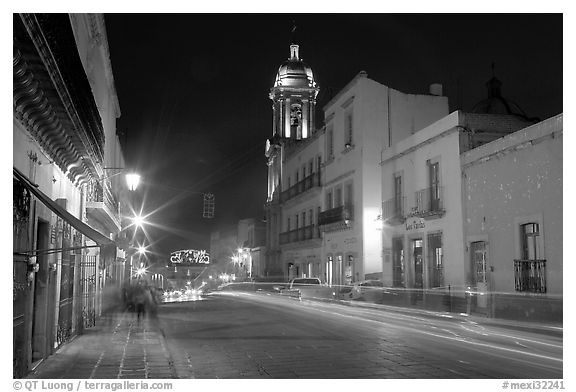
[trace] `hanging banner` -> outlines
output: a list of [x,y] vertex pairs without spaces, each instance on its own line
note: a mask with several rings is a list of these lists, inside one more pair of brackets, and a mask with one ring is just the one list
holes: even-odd
[[204,250],[182,250],[176,251],[171,253],[170,261],[174,264],[184,264],[189,265],[200,264],[205,265],[209,264],[209,254]]

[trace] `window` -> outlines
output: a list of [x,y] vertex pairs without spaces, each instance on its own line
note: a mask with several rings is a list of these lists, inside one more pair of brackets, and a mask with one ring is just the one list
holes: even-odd
[[306,212],[304,211],[301,213],[302,217],[302,227],[305,227],[306,225]]
[[352,182],[348,182],[345,186],[345,196],[344,194],[345,200],[345,204],[350,207],[353,205],[353,186]]
[[350,112],[346,113],[345,120],[345,147],[349,149],[352,145],[353,139],[352,140],[353,132],[353,120],[352,111],[348,111]]
[[291,221],[289,216],[287,219],[287,231],[290,231],[291,229]]
[[394,176],[394,210],[395,216],[402,216],[403,211],[402,206],[402,177],[399,173]]
[[536,260],[541,258],[541,252],[539,227],[539,223],[530,223],[521,225],[521,258],[524,260]]
[[331,125],[327,130],[326,134],[327,136],[327,153],[328,159],[329,159],[333,158],[334,154],[333,137],[333,129]]
[[313,225],[313,211],[311,208],[309,211],[309,224],[310,226]]
[[429,234],[427,248],[428,246],[428,252],[430,283],[430,288],[439,287],[443,287],[444,283],[443,268],[443,260],[442,237],[442,233],[437,233],[433,234]]
[[297,169],[295,176],[295,183],[296,185],[299,181],[299,172]]
[[529,223],[520,225],[521,256],[521,260],[514,260],[515,276],[515,290],[527,292],[542,293],[546,293],[546,261],[543,257],[540,232],[540,228],[538,223]]
[[343,187],[339,186],[335,189],[335,200],[334,204],[336,207],[341,206],[343,201],[342,196],[342,188]]
[[288,175],[287,182],[287,188],[288,190],[291,186],[291,179]]
[[333,207],[333,201],[332,194],[332,190],[328,190],[326,194],[326,210],[334,208]]
[[295,216],[295,229],[298,229],[299,227],[299,216],[297,213]]
[[309,164],[309,169],[308,171],[310,176],[312,174],[314,170],[313,169],[313,159],[310,159]]
[[321,156],[318,156],[317,159],[317,172],[320,173],[322,163],[322,159]]
[[440,208],[440,184],[439,161],[434,163],[429,163],[429,170],[430,192],[430,211],[438,211]]
[[305,179],[306,177],[306,166],[305,164],[302,168],[302,179]]

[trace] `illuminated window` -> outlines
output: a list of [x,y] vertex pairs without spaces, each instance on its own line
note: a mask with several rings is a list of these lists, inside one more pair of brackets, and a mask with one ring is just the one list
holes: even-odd
[[536,260],[541,259],[541,243],[540,245],[541,238],[539,230],[539,223],[529,223],[521,225],[521,247],[522,245],[521,254],[523,260]]
[[393,287],[405,287],[405,268],[404,259],[403,238],[399,237],[392,240],[392,257],[393,279]]
[[521,245],[521,260],[514,260],[515,276],[515,291],[539,293],[546,293],[547,289],[546,284],[546,261],[543,256],[543,252],[540,233],[540,224],[535,222],[520,225]]
[[442,287],[444,284],[444,271],[443,260],[442,237],[442,233],[436,233],[434,234],[429,234],[427,239],[428,239],[427,247],[428,251],[429,271],[430,275],[430,287]]

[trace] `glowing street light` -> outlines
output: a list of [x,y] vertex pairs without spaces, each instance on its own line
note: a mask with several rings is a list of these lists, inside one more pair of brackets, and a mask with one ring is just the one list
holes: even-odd
[[132,218],[133,222],[136,227],[141,227],[146,223],[145,219],[141,215],[137,215]]
[[143,246],[139,246],[138,251],[139,254],[144,255],[146,252],[146,248]]
[[130,174],[126,174],[126,180],[128,188],[131,191],[135,191],[137,188],[140,182],[140,175],[139,175],[135,173],[128,173]]

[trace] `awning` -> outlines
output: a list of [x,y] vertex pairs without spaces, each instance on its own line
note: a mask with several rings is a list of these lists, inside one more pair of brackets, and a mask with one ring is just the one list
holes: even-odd
[[107,246],[112,245],[116,246],[115,242],[113,241],[71,214],[44,193],[34,184],[28,179],[17,169],[13,167],[13,175],[18,180],[47,207],[77,230],[101,246]]

